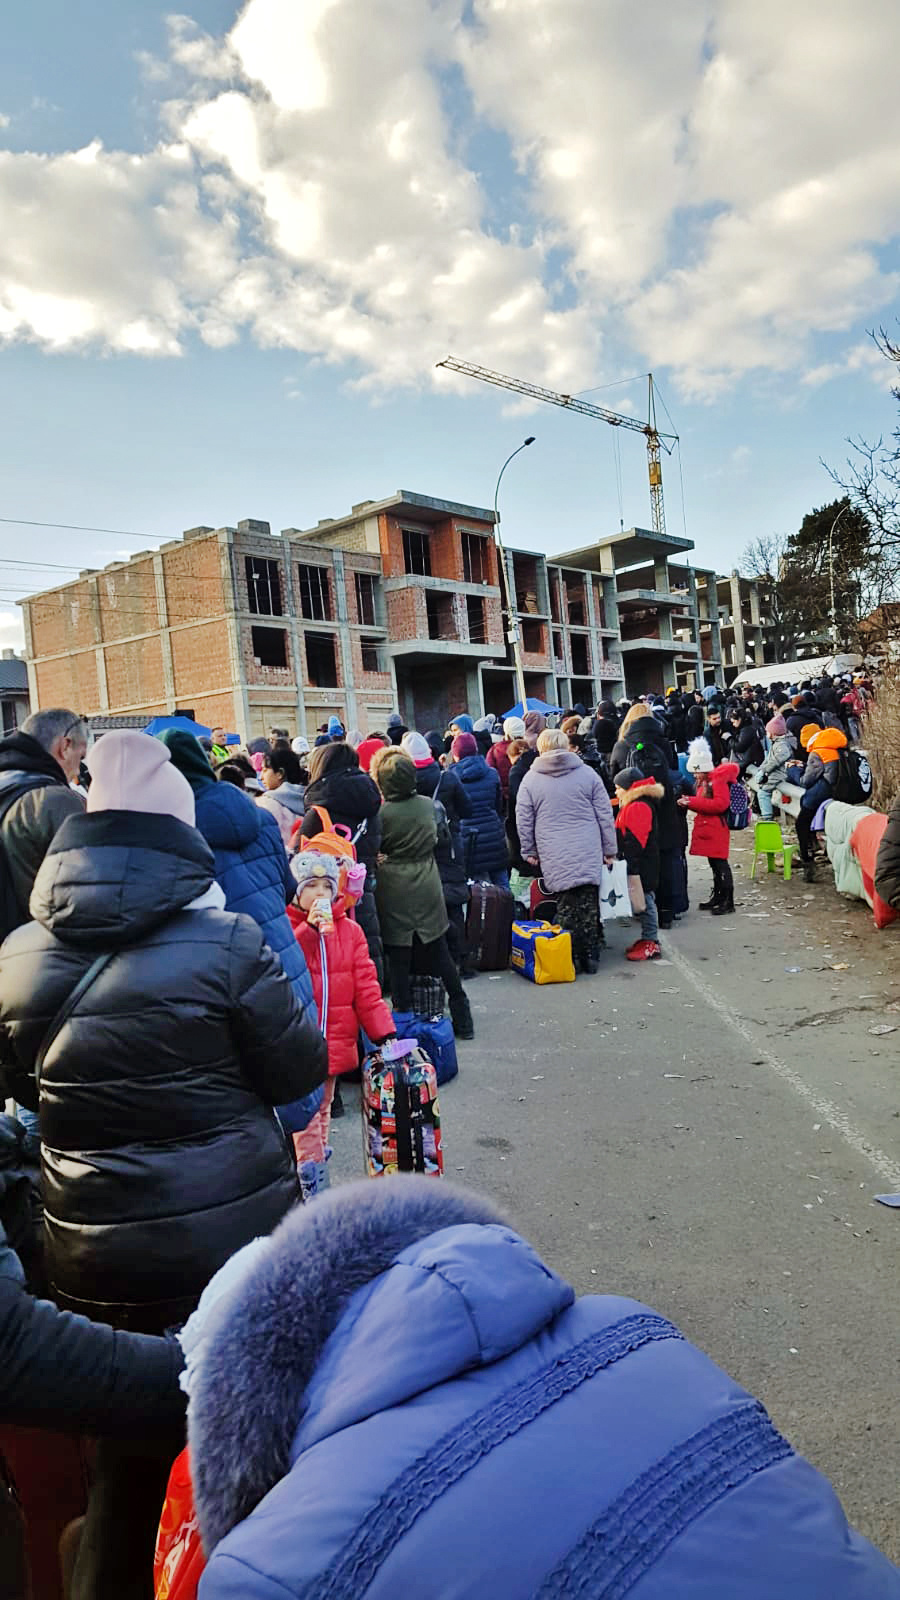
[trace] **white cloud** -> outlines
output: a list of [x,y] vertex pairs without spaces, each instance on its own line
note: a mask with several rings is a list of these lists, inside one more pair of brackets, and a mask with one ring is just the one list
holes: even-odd
[[[838,334],[857,347],[859,322],[884,317],[899,277],[885,261],[900,232],[900,169],[894,137],[894,63],[900,50],[900,8],[880,6],[877,24],[863,27],[852,1],[686,0],[627,7],[614,0],[285,0],[248,0],[227,36],[209,36],[184,15],[169,17],[168,62],[147,69],[172,91],[161,109],[162,143],[142,156],[91,147],[59,156],[0,155],[0,207],[13,221],[0,241],[0,338],[30,339],[50,349],[89,347],[162,355],[178,352],[192,333],[219,347],[242,334],[339,365],[373,389],[430,379],[434,361],[450,351],[569,390],[597,380],[601,339],[674,371],[683,393],[709,399],[755,370],[795,374],[811,385],[865,365],[818,351],[817,337]],[[507,137],[522,180],[513,223],[481,146],[476,171],[468,136],[490,127]]]
[[17,609],[8,609],[4,607],[0,611],[0,648],[11,648],[20,653],[24,648],[24,629],[21,612]]

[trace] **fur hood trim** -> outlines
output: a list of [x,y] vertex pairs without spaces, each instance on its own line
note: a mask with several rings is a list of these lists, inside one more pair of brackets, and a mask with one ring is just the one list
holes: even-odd
[[618,791],[618,803],[619,815],[631,803],[635,801],[658,801],[664,797],[665,791],[662,785],[653,780],[646,779],[624,791]]
[[488,1200],[447,1183],[410,1175],[346,1185],[292,1210],[271,1237],[269,1246],[238,1285],[212,1309],[206,1348],[198,1363],[188,1414],[188,1431],[196,1507],[206,1555],[251,1511],[289,1470],[292,1446],[305,1409],[305,1394],[325,1345],[354,1294],[389,1269],[401,1252],[436,1232],[462,1224],[495,1224],[505,1219]]

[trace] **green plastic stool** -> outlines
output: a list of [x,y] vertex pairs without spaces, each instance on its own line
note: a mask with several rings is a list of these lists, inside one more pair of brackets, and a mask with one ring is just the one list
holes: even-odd
[[781,851],[783,858],[783,875],[785,881],[790,881],[792,874],[792,860],[797,845],[784,841],[780,825],[777,821],[758,821],[755,825],[754,848],[754,859],[750,874],[751,880],[755,879],[756,866],[760,855],[767,855],[767,870],[771,873],[775,871],[775,855]]

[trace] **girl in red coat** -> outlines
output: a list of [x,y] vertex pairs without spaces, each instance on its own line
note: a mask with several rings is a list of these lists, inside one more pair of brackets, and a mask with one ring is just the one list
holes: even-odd
[[376,1045],[395,1035],[393,1016],[384,1000],[363,930],[348,914],[344,897],[338,894],[339,868],[336,859],[310,849],[293,856],[290,867],[297,884],[296,902],[287,911],[305,957],[328,1050],[328,1072],[322,1105],[303,1132],[293,1134],[301,1187],[306,1200],[327,1186],[326,1165],[330,1152],[328,1140],[336,1075],[356,1069],[358,1064],[357,1039],[361,1027]]
[[708,857],[713,875],[713,891],[710,899],[700,905],[700,909],[711,911],[714,916],[735,912],[733,878],[729,862],[730,836],[726,815],[730,804],[730,785],[740,777],[737,763],[726,762],[715,768],[711,751],[705,739],[699,738],[690,743],[687,765],[687,771],[696,777],[695,796],[680,797],[678,805],[695,813],[690,855]]

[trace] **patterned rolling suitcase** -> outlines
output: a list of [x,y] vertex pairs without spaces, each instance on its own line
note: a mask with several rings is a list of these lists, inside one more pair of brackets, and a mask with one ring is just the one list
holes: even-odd
[[412,1039],[398,1040],[387,1043],[367,1058],[363,1066],[362,1098],[364,1158],[368,1177],[380,1177],[399,1172],[414,1172],[436,1177],[444,1174],[436,1069]]
[[510,956],[514,901],[510,891],[486,882],[474,882],[472,886],[466,926],[467,942],[471,958],[480,971],[498,971],[507,969]]

